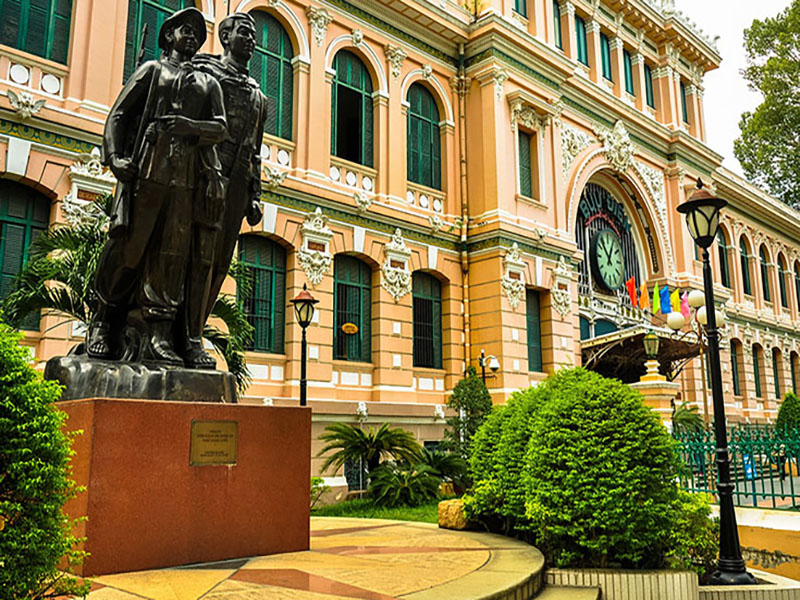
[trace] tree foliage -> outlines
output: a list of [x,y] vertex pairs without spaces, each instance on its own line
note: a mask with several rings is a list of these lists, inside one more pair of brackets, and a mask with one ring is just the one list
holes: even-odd
[[780,406],[776,421],[776,430],[779,432],[785,432],[800,429],[800,398],[792,392],[788,392]]
[[475,367],[471,366],[467,370],[466,377],[458,382],[452,394],[448,400],[448,407],[453,410],[455,415],[446,419],[448,427],[445,432],[445,439],[443,443],[445,448],[463,457],[466,461],[469,457],[473,437],[486,418],[492,410],[492,402],[491,397],[482,379],[477,373]]
[[763,94],[765,100],[752,112],[745,112],[740,120],[741,137],[735,141],[734,152],[748,177],[787,204],[797,204],[800,197],[800,162],[796,159],[800,151],[800,0],[793,0],[790,6],[776,17],[757,20],[745,31],[744,38],[748,61],[744,74],[750,88]]
[[57,569],[62,557],[71,566],[85,555],[74,548],[78,540],[70,534],[70,522],[62,511],[62,505],[78,491],[69,477],[70,438],[61,430],[66,416],[53,406],[61,395],[57,383],[42,380],[41,375],[29,366],[27,349],[19,344],[22,336],[0,321],[0,599],[7,600],[48,598],[66,594],[82,595],[88,592],[88,587]]
[[322,456],[332,451],[325,459],[320,469],[323,473],[332,468],[334,472],[344,465],[346,461],[362,462],[366,465],[369,474],[379,467],[382,461],[389,458],[414,464],[420,460],[422,449],[411,432],[400,428],[390,428],[388,424],[383,423],[377,431],[371,428],[366,432],[357,426],[344,423],[334,423],[327,426],[324,433],[319,436],[320,440],[326,443],[317,455]]
[[[66,200],[62,203],[68,220],[68,225],[56,225],[40,233],[30,247],[28,260],[16,279],[14,288],[3,302],[4,314],[11,325],[20,327],[28,317],[35,314],[64,316],[88,325],[98,308],[98,299],[93,290],[93,284],[106,238],[106,234],[114,197],[106,196],[102,200],[83,206]],[[226,325],[224,330],[212,325],[205,325],[204,336],[225,360],[229,370],[235,377],[239,391],[243,392],[249,384],[250,376],[245,362],[244,349],[252,342],[253,330],[238,302],[233,297],[221,295],[213,307],[212,316],[219,318]],[[230,272],[243,286],[248,284],[243,265],[234,260]]]
[[696,406],[691,406],[685,401],[675,408],[672,418],[673,426],[676,433],[687,432],[695,432],[702,431],[705,427],[705,423]]

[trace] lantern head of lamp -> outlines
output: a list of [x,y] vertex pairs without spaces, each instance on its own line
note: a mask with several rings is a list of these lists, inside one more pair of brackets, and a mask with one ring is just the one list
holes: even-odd
[[657,358],[659,349],[660,341],[659,337],[652,331],[651,331],[645,335],[643,341],[646,355],[649,360],[653,360]]
[[303,289],[298,295],[298,296],[291,301],[294,306],[296,315],[298,322],[302,329],[306,329],[312,321],[315,310],[315,306],[319,301],[312,296],[307,290],[306,284],[304,284]]
[[715,240],[719,226],[719,211],[726,206],[727,202],[710,194],[703,186],[702,180],[698,179],[697,189],[687,201],[677,207],[678,212],[685,215],[688,228],[696,244],[706,250]]
[[496,356],[492,355],[492,356],[488,357],[488,366],[493,373],[496,373],[500,368],[500,364],[498,359]]

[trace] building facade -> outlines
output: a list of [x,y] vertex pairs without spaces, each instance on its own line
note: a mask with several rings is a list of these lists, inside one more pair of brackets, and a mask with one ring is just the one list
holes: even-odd
[[[113,188],[114,178],[100,163],[99,148],[105,116],[139,57],[156,57],[155,31],[171,12],[194,4],[205,14],[209,35],[204,51],[221,53],[216,27],[230,10],[254,14],[259,40],[251,68],[271,102],[263,148],[263,222],[253,229],[243,223],[238,256],[253,272],[252,292],[242,300],[257,334],[247,360],[254,380],[241,402],[291,405],[299,395],[300,333],[289,302],[305,284],[320,302],[309,335],[309,393],[316,433],[333,421],[398,424],[430,442],[442,438],[445,400],[469,364],[477,367],[481,351],[498,359],[501,367],[486,381],[496,403],[562,367],[586,363],[585,347],[609,347],[635,328],[657,328],[666,339],[690,339],[691,333],[670,334],[663,316],[633,305],[624,282],[633,280],[637,291],[702,289],[701,263],[677,209],[701,179],[727,201],[720,240],[711,247],[719,308],[727,315],[722,356],[726,411],[731,420],[773,420],[782,395],[795,388],[800,366],[800,228],[797,213],[721,167],[721,156],[705,145],[703,76],[722,60],[712,43],[666,0],[488,0],[463,6],[450,0],[99,0],[0,0],[0,295],[6,294],[37,230],[65,221],[68,204],[90,202]],[[66,352],[84,335],[81,326],[52,315],[31,323],[25,341],[38,362]],[[679,364],[680,397],[703,408],[703,363],[687,345],[663,366]],[[612,247],[622,254],[614,265],[602,254]],[[627,370],[644,372],[643,360]],[[232,279],[224,291],[238,293]]]

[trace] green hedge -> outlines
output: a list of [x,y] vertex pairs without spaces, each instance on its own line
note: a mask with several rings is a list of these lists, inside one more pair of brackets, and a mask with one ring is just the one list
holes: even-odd
[[68,461],[70,453],[70,440],[61,430],[65,415],[53,406],[61,395],[57,383],[43,381],[41,375],[30,367],[28,349],[20,345],[21,335],[0,321],[0,600],[34,599],[57,593],[81,595],[88,592],[88,587],[61,573],[57,567],[63,558],[69,563],[82,557],[83,553],[73,549],[78,540],[70,535],[68,520],[62,512],[62,505],[77,491],[68,476]]
[[[688,567],[700,552],[693,535],[681,538],[676,531],[680,522],[688,519],[687,499],[679,495],[676,481],[679,465],[675,444],[656,414],[644,405],[639,393],[622,383],[579,368],[561,371],[534,388],[515,394],[505,408],[495,410],[477,434],[470,463],[476,484],[465,502],[468,517],[496,530],[515,533],[536,544],[555,566],[656,568],[667,565]],[[707,515],[692,504],[694,520],[712,526]]]

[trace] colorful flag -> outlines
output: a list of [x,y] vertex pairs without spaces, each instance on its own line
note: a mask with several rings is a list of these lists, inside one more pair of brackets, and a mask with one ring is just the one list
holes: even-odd
[[644,282],[641,286],[641,289],[639,301],[639,308],[644,311],[649,310],[650,306],[646,285]]
[[666,315],[671,312],[670,301],[670,294],[668,286],[666,286],[660,290],[660,306],[662,314]]
[[688,300],[688,292],[684,292],[684,293],[681,299],[681,304],[680,309],[682,314],[688,323],[691,316],[691,313]]
[[681,312],[681,306],[680,293],[678,289],[675,289],[672,293],[670,297],[671,303],[670,301],[672,312]]
[[627,290],[629,294],[632,304],[635,308],[638,305],[638,301],[635,283],[635,278],[631,277],[626,283]]
[[652,310],[653,314],[658,314],[660,310],[660,297],[658,285],[656,284],[654,287],[652,301]]

